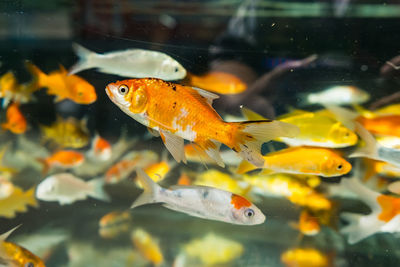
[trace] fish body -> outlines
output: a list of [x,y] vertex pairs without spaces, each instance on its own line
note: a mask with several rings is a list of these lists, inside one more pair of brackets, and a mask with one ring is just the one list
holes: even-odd
[[361,104],[369,100],[370,96],[368,93],[354,86],[334,86],[323,91],[315,93],[311,93],[307,95],[306,100],[307,103],[312,104],[339,105]]
[[162,162],[155,163],[148,166],[144,168],[145,173],[150,177],[153,181],[158,182],[164,179],[171,169],[171,164],[170,164],[166,161],[160,161]]
[[385,106],[374,111],[375,114],[382,115],[400,115],[400,104],[396,103],[397,104],[393,104]]
[[13,73],[14,72],[9,71],[0,77],[0,98],[3,98],[3,107],[7,106],[11,102],[26,103],[32,100],[32,93],[39,89],[36,85],[36,83],[32,82],[24,84],[19,84],[16,78]]
[[400,115],[386,115],[384,116],[379,116],[371,118],[369,118],[362,116],[358,117],[356,120],[358,122],[365,128],[369,131],[374,134],[378,134],[385,135],[400,137]]
[[171,190],[162,188],[150,179],[142,169],[137,169],[138,177],[144,188],[144,192],[132,205],[131,209],[145,204],[156,203],[162,203],[167,208],[201,218],[226,222],[234,224],[251,225],[262,224],[265,220],[265,216],[257,207],[246,199],[230,192],[210,187],[201,186],[179,187],[175,187]]
[[162,264],[164,260],[164,256],[163,255],[160,247],[158,243],[153,236],[152,236],[147,232],[140,228],[136,228],[131,234],[131,239],[134,245],[139,251],[142,256],[151,262],[156,266],[158,266]]
[[39,200],[46,201],[56,201],[63,205],[67,204],[71,204],[79,200],[83,200],[90,196],[97,199],[105,201],[110,201],[108,196],[103,189],[104,182],[102,178],[92,180],[88,182],[82,180],[69,173],[59,173],[48,177],[41,182],[38,186],[36,192],[36,196]]
[[76,151],[70,150],[61,150],[54,153],[50,156],[44,159],[39,159],[43,164],[44,165],[43,172],[45,173],[47,172],[49,168],[54,167],[62,168],[63,169],[67,169],[75,167],[81,165],[85,159],[82,153]]
[[90,157],[93,157],[102,161],[106,161],[110,159],[112,154],[112,151],[111,144],[106,140],[97,134],[96,135],[92,142],[91,147],[89,154]]
[[8,106],[6,113],[6,122],[1,124],[2,128],[10,131],[15,134],[22,134],[26,132],[27,128],[27,122],[25,117],[22,113],[19,108],[19,104],[15,102]]
[[128,232],[131,227],[132,219],[130,213],[127,211],[115,211],[107,214],[102,217],[99,222],[99,234],[102,238],[109,239],[114,238],[122,234],[123,233]]
[[290,249],[281,254],[281,261],[285,266],[290,267],[326,267],[331,266],[330,262],[328,257],[318,250],[311,248],[293,248],[295,249]]
[[306,210],[303,210],[300,215],[297,229],[298,228],[301,233],[307,236],[312,236],[317,235],[320,231],[320,224],[318,218]]
[[167,80],[176,80],[183,79],[186,75],[186,71],[181,64],[169,56],[161,52],[141,49],[131,49],[100,54],[95,53],[77,44],[73,45],[74,50],[81,60],[72,67],[69,73],[70,75],[86,69],[96,68],[97,71],[104,73],[118,75],[123,77],[138,78],[152,77]]
[[78,104],[91,104],[97,100],[97,97],[95,89],[92,85],[82,78],[78,76],[74,75],[69,75],[63,66],[60,66],[60,70],[54,71],[48,74],[43,73],[40,69],[31,63],[27,63],[28,70],[30,71],[35,78],[38,88],[46,87],[49,95],[56,95],[55,103],[63,100],[68,99]]
[[34,207],[38,206],[37,200],[35,198],[35,191],[34,187],[24,192],[20,187],[14,186],[12,193],[8,197],[1,199],[0,204],[0,217],[9,218],[14,218],[18,212],[26,212],[29,206]]
[[14,243],[5,241],[5,239],[19,226],[5,233],[0,236],[0,265],[5,264],[9,267],[45,267],[44,262],[37,256],[31,252],[27,249]]
[[[333,150],[325,148],[311,147],[291,147],[275,152],[270,153],[264,156],[264,164],[262,174],[280,173],[305,174],[312,174],[326,177],[341,176],[351,171],[351,164],[341,157]],[[244,161],[239,166],[237,172],[240,173],[244,173],[258,168],[257,167],[248,162]]]
[[44,140],[53,142],[59,146],[65,148],[81,148],[85,146],[89,143],[89,131],[86,126],[86,119],[78,120],[72,117],[65,119],[61,117],[57,117],[57,119],[52,125],[48,126],[41,125],[41,128],[43,135]]
[[194,75],[192,74],[188,75],[189,82],[187,83],[191,86],[196,87],[212,92],[222,94],[238,94],[243,92],[247,89],[247,85],[242,81],[238,78],[232,74],[223,72],[216,71],[212,71],[200,76]]
[[262,121],[231,123],[224,122],[216,111],[211,106],[211,102],[218,96],[202,90],[163,81],[159,79],[132,79],[109,84],[106,88],[106,92],[112,102],[118,106],[125,113],[154,131],[159,132],[165,145],[177,162],[186,162],[184,151],[184,139],[195,143],[220,165],[225,166],[219,154],[219,149],[221,142],[240,154],[240,156],[252,162],[257,166],[261,166],[263,162],[260,152],[261,144],[280,136],[295,136],[298,132],[298,127],[277,121]]

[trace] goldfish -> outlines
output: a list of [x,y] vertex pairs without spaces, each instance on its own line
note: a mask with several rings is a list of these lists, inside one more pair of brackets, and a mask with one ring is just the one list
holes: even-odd
[[327,267],[331,265],[328,257],[318,250],[311,248],[293,248],[295,249],[290,249],[281,254],[281,262],[289,267]]
[[355,193],[360,199],[362,201],[370,207],[371,213],[367,215],[358,214],[346,212],[342,213],[341,217],[350,223],[339,231],[344,234],[348,234],[348,242],[352,244],[356,243],[370,236],[380,232],[387,232],[391,233],[400,231],[400,198],[382,194],[373,191],[362,184],[360,182],[356,177],[351,177],[353,178],[342,179],[341,184],[344,187]]
[[[192,143],[193,144],[188,144],[184,146],[184,148],[185,158],[190,162],[196,162],[206,164],[212,164],[216,163],[213,159],[208,156],[207,153],[196,145]],[[237,153],[231,150],[224,150],[219,153],[222,159],[222,161],[227,165],[231,165],[235,166],[239,164],[241,161],[241,157],[238,156]]]
[[393,104],[385,106],[374,111],[375,114],[382,115],[400,115],[400,104],[398,103],[394,104]]
[[183,79],[186,75],[186,71],[183,66],[171,57],[161,52],[141,49],[130,49],[121,51],[117,51],[100,54],[95,53],[77,44],[73,44],[73,48],[79,59],[78,63],[71,67],[69,74],[74,74],[87,69],[95,68],[99,72],[133,78],[141,78],[148,77],[159,78],[165,80],[176,80]]
[[312,236],[317,235],[320,231],[320,227],[321,227],[319,222],[318,217],[314,216],[311,212],[307,210],[303,210],[300,214],[299,221],[297,224],[294,224],[294,227],[298,229],[302,234],[308,236]]
[[39,88],[46,87],[48,95],[56,95],[55,102],[59,102],[68,99],[78,104],[90,104],[94,103],[97,99],[97,97],[95,89],[92,85],[82,78],[76,75],[68,75],[68,74],[64,67],[60,65],[60,70],[54,71],[49,74],[44,73],[36,66],[30,63],[27,63],[27,67],[34,77]]
[[15,102],[8,106],[6,114],[6,122],[1,124],[2,128],[10,131],[15,134],[22,134],[26,132],[27,128],[27,122],[25,117],[22,113],[19,108],[19,104]]
[[155,265],[158,266],[162,264],[164,260],[164,257],[160,248],[157,241],[147,232],[141,228],[136,228],[131,234],[131,239],[136,248],[138,249],[142,256],[151,262]]
[[28,206],[37,207],[38,204],[35,198],[35,188],[32,188],[24,192],[20,187],[14,186],[11,194],[6,198],[1,199],[0,204],[0,217],[10,218],[14,218],[17,212],[27,212]]
[[48,169],[52,167],[56,167],[64,169],[72,168],[78,166],[83,163],[84,159],[85,159],[83,154],[79,152],[71,150],[61,150],[54,153],[50,156],[44,159],[38,159],[43,165],[43,173],[47,173]]
[[163,161],[156,163],[151,164],[144,168],[145,173],[150,177],[153,181],[158,182],[164,179],[171,169],[171,165],[172,167],[174,165],[167,162],[169,161],[164,160]]
[[[352,165],[340,156],[333,150],[325,148],[311,147],[291,147],[279,151],[270,153],[264,156],[263,174],[268,174],[281,172],[281,173],[304,174],[310,174],[328,177],[343,175],[351,171]],[[246,161],[242,161],[237,170],[238,173],[244,173],[258,168],[256,166]]]
[[97,134],[96,135],[91,144],[91,148],[89,152],[89,157],[90,157],[98,159],[102,161],[106,161],[110,159],[112,153],[111,144],[106,140]]
[[360,124],[356,122],[356,131],[365,142],[365,146],[357,149],[353,153],[349,155],[350,158],[359,157],[364,157],[377,160],[386,162],[395,165],[396,167],[400,167],[400,149],[396,149],[385,147],[379,144],[374,138],[371,133],[370,133]]
[[256,225],[265,222],[265,215],[252,203],[243,197],[230,192],[210,187],[203,186],[181,187],[177,186],[170,189],[162,188],[147,176],[147,174],[141,169],[137,169],[138,177],[144,188],[144,193],[137,198],[130,208],[152,203],[163,203],[164,207],[193,216],[205,219],[221,221],[233,224],[250,225]]
[[32,93],[39,89],[36,85],[36,83],[32,82],[24,84],[19,84],[13,72],[9,71],[0,77],[0,98],[3,98],[3,107],[5,107],[11,102],[26,103],[32,100]]
[[104,201],[109,201],[109,197],[103,188],[104,180],[101,178],[93,179],[87,182],[69,173],[60,173],[46,177],[37,187],[36,194],[37,199],[44,201],[57,201],[60,205],[71,204],[79,200],[85,200],[88,196]]
[[131,226],[132,220],[130,213],[127,211],[116,211],[108,213],[101,218],[99,222],[99,234],[102,238],[109,239],[114,238],[122,234],[123,233],[128,232]]
[[166,147],[177,162],[186,162],[184,151],[184,139],[194,142],[221,166],[225,166],[219,154],[220,143],[224,144],[238,153],[243,158],[258,166],[262,166],[264,161],[260,153],[261,144],[268,141],[281,136],[293,137],[299,133],[298,127],[283,122],[266,120],[261,121],[230,123],[223,121],[219,115],[211,106],[213,100],[219,96],[203,90],[171,83],[158,79],[131,79],[108,84],[106,88],[106,92],[112,102],[128,115],[149,128],[159,133]]
[[305,182],[295,178],[297,176],[281,173],[266,176],[264,175],[243,175],[243,180],[252,186],[252,189],[255,193],[263,195],[276,195],[285,197],[294,204],[307,208],[313,211],[328,210],[332,209],[332,204],[324,195],[319,193],[314,189],[305,183]]
[[37,256],[31,252],[27,249],[23,247],[11,242],[5,241],[12,232],[16,230],[20,226],[18,226],[3,234],[0,237],[0,264],[6,264],[6,266],[13,267],[45,267],[44,262]]
[[336,86],[329,88],[320,92],[315,93],[311,93],[306,96],[305,102],[309,104],[313,104],[336,105],[342,105],[361,104],[369,100],[370,96],[368,93],[354,86]]
[[232,262],[236,259],[240,257],[244,252],[244,246],[240,243],[236,241],[230,239],[213,233],[209,233],[201,238],[197,238],[190,241],[183,246],[183,251],[187,256],[192,258],[199,259],[204,266],[219,265],[228,264]]
[[238,78],[232,74],[224,72],[216,71],[206,73],[205,75],[198,76],[190,73],[187,77],[188,81],[188,85],[206,90],[212,92],[222,94],[238,94],[243,92],[247,89],[247,85],[242,81]]
[[89,131],[86,126],[86,119],[78,120],[72,117],[65,119],[59,116],[58,116],[55,122],[50,126],[46,126],[42,125],[41,128],[44,136],[44,140],[53,142],[59,146],[65,148],[81,148],[85,146],[89,143]]

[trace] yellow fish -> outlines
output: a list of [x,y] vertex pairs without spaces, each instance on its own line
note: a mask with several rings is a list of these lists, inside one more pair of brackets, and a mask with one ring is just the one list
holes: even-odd
[[162,264],[164,260],[164,257],[160,248],[157,241],[147,232],[140,228],[136,228],[131,234],[131,239],[134,245],[139,251],[141,255],[152,263],[156,266],[158,266]]
[[15,217],[17,212],[27,212],[28,206],[37,207],[39,206],[35,197],[35,188],[32,188],[25,192],[20,188],[15,185],[12,194],[5,198],[0,201],[0,217],[11,218]]
[[59,116],[58,116],[56,121],[50,126],[46,126],[42,125],[41,129],[44,135],[44,139],[52,142],[63,148],[81,148],[85,146],[89,143],[89,132],[86,126],[86,119],[83,119],[80,121],[72,117],[65,119]]
[[11,267],[45,267],[44,262],[37,256],[25,248],[18,245],[14,243],[5,241],[10,234],[20,226],[18,226],[5,233],[0,236],[0,265],[6,264],[6,266]]
[[[309,147],[291,147],[275,152],[270,153],[264,156],[263,174],[280,173],[305,174],[310,174],[328,177],[343,175],[351,171],[352,165],[340,156],[333,150],[325,148]],[[257,167],[248,162],[244,161],[238,167],[238,173],[244,173],[258,168]]]
[[102,238],[109,239],[114,238],[122,234],[123,233],[128,232],[131,227],[132,221],[131,214],[127,211],[114,211],[109,213],[108,213],[101,218],[99,222],[99,234]]
[[292,267],[326,267],[331,266],[330,262],[328,257],[321,252],[315,249],[311,248],[296,248],[294,249],[290,249],[281,254],[281,261],[285,266]]

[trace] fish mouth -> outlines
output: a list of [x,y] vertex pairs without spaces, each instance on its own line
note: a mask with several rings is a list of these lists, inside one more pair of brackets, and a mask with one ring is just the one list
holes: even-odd
[[107,85],[105,89],[106,93],[111,100],[114,100],[114,96],[110,87],[111,87],[111,85]]

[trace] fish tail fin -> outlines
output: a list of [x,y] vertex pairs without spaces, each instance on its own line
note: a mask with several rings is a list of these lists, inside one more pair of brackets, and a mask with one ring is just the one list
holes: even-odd
[[19,228],[22,224],[21,224],[19,225],[18,225],[10,230],[0,235],[0,241],[5,241],[15,230]]
[[351,130],[355,130],[355,124],[354,120],[359,116],[357,112],[342,107],[331,105],[324,105],[325,108],[335,115],[336,119],[340,122],[346,127]]
[[264,160],[261,154],[261,145],[265,142],[281,137],[294,137],[298,135],[300,131],[298,127],[294,125],[278,121],[266,120],[261,120],[257,121],[233,122],[228,124],[234,127],[233,131],[234,133],[234,139],[232,149],[238,153],[242,158],[259,167],[263,167]]
[[110,197],[106,192],[104,189],[104,185],[105,181],[103,178],[96,178],[89,181],[88,184],[91,185],[92,189],[90,193],[88,194],[92,197],[103,201],[109,202],[111,201]]
[[157,183],[156,183],[145,173],[143,169],[139,168],[137,170],[137,176],[138,180],[141,184],[143,187],[144,191],[134,202],[131,206],[131,208],[134,208],[143,205],[147,204],[160,202],[158,198],[158,194],[160,187]]
[[356,126],[356,131],[357,133],[365,143],[365,147],[357,148],[356,151],[349,155],[350,158],[359,157],[365,157],[375,159],[379,158],[378,157],[377,153],[378,149],[378,144],[377,142],[370,132],[369,132],[360,124],[356,122],[355,124]]
[[97,54],[82,46],[76,43],[75,42],[72,46],[74,51],[79,58],[78,62],[70,68],[69,75],[72,75],[84,70],[87,69],[94,67],[92,58],[97,55]]
[[28,71],[32,74],[33,78],[33,82],[35,85],[35,87],[39,88],[44,87],[45,83],[46,85],[47,76],[44,72],[40,70],[37,66],[32,63],[27,61],[26,63],[25,61],[25,65]]
[[236,173],[241,174],[243,174],[250,171],[257,169],[258,167],[249,162],[245,160],[243,160],[239,165],[236,171]]
[[357,177],[354,177],[350,178],[344,178],[341,180],[341,184],[347,189],[358,195],[361,200],[370,207],[373,212],[379,211],[380,208],[378,202],[377,204],[377,199],[379,195],[380,194],[374,191],[373,191],[361,183]]
[[47,174],[50,168],[50,164],[49,163],[46,159],[42,158],[36,158],[36,162],[37,161],[42,164],[42,175],[43,175]]

